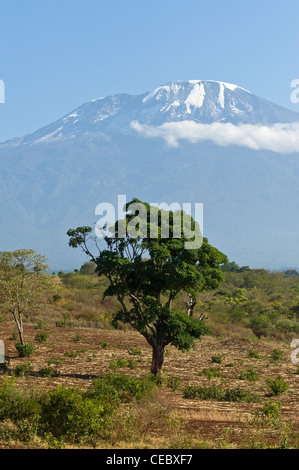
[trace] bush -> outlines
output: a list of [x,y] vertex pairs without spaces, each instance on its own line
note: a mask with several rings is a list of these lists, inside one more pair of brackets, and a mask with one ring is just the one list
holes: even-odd
[[34,345],[32,343],[28,343],[20,344],[22,343],[17,343],[16,342],[15,347],[19,354],[19,357],[29,357],[34,353],[36,349]]
[[98,378],[94,380],[91,392],[94,396],[98,394],[102,395],[102,391],[105,387],[110,386],[106,389],[111,391],[113,400],[118,399],[122,402],[128,402],[134,399],[138,400],[142,398],[150,392],[154,387],[156,385],[154,380],[151,380],[148,376],[144,379],[140,379],[124,375],[116,374],[108,374],[99,376]]
[[276,362],[280,360],[282,360],[282,359],[284,355],[283,351],[282,351],[278,349],[273,349],[271,353],[270,358],[272,362]]
[[170,376],[168,377],[167,378],[167,385],[174,393],[179,388],[180,382],[180,377]]
[[208,399],[220,401],[247,402],[256,402],[260,401],[260,397],[257,395],[251,394],[251,392],[239,388],[233,389],[224,389],[220,386],[205,386],[201,387],[189,385],[183,390],[183,398],[198,398],[204,400],[208,400]]
[[131,347],[128,351],[129,355],[140,356],[142,355],[142,351],[139,349]]
[[205,368],[201,373],[201,375],[205,375],[208,379],[209,380],[214,377],[221,377],[222,373],[220,367],[211,367],[209,368]]
[[61,374],[60,373],[57,369],[54,369],[51,365],[47,365],[49,366],[42,368],[39,370],[39,374],[43,377],[51,378],[52,377],[57,377]]
[[253,358],[260,359],[262,356],[256,351],[252,349],[248,352],[248,353],[247,357],[249,358]]
[[103,417],[104,409],[102,405],[96,401],[89,398],[77,390],[72,388],[59,387],[49,392],[48,393],[41,405],[41,410],[42,420],[41,424],[44,432],[49,433],[57,439],[64,438],[69,441],[79,443],[83,443],[94,436],[103,429],[104,423]]
[[16,366],[15,371],[15,375],[20,377],[25,376],[28,372],[32,370],[32,367],[30,362],[28,362],[26,363],[20,364]]
[[223,359],[221,355],[215,355],[211,357],[211,361],[214,363],[216,363],[221,364]]
[[42,332],[38,333],[35,337],[35,340],[40,343],[43,343],[47,341],[48,337],[48,333],[46,332]]
[[276,396],[281,395],[286,392],[287,392],[289,388],[289,384],[283,380],[283,378],[279,375],[275,378],[268,378],[267,383],[268,388],[271,390],[273,395]]
[[256,381],[259,379],[259,375],[258,374],[253,368],[254,367],[248,367],[247,370],[243,371],[241,371],[239,377],[237,377],[241,380]]
[[30,396],[22,395],[15,389],[13,380],[6,380],[0,384],[0,421],[9,420],[17,427],[17,438],[23,441],[28,441],[34,438],[37,433],[40,419],[40,405],[36,399]]

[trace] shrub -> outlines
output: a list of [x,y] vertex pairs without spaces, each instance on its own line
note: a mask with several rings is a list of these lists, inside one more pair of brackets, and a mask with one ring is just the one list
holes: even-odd
[[283,351],[282,351],[278,349],[273,349],[271,353],[270,358],[272,362],[276,362],[282,359],[284,355]]
[[128,351],[129,355],[140,356],[142,355],[142,351],[139,349],[131,347]]
[[280,416],[281,402],[277,402],[269,401],[264,405],[254,412],[254,417],[256,421],[263,420],[268,422],[275,423],[280,419]]
[[268,388],[271,390],[273,395],[276,396],[281,395],[286,392],[287,392],[289,388],[289,384],[283,380],[283,378],[279,375],[275,378],[268,378],[267,383]]
[[9,420],[17,427],[17,437],[23,441],[29,441],[37,434],[40,417],[40,405],[36,399],[30,396],[22,395],[15,389],[13,380],[6,380],[0,384],[0,421]]
[[175,392],[179,388],[180,382],[180,377],[172,376],[168,376],[167,379],[167,385],[171,390]]
[[47,341],[48,337],[48,333],[46,332],[42,332],[38,333],[35,337],[35,340],[40,343],[43,343]]
[[240,372],[240,374],[238,378],[241,380],[256,381],[259,379],[259,375],[258,374],[253,368],[254,367],[249,367],[245,370]]
[[189,385],[183,390],[183,398],[198,398],[204,400],[209,400],[207,399],[222,401],[228,401],[239,402],[243,401],[248,402],[255,402],[260,401],[260,397],[257,395],[251,394],[251,392],[239,388],[233,389],[224,389],[220,386],[205,386],[201,387]]
[[256,351],[252,349],[248,352],[248,358],[253,358],[260,359],[262,356]]
[[116,374],[108,374],[99,376],[98,378],[94,380],[91,393],[96,395],[100,393],[102,395],[102,390],[109,386],[108,390],[114,390],[112,394],[113,399],[118,399],[123,402],[128,402],[134,399],[138,400],[142,398],[152,390],[156,384],[154,380],[152,380],[148,377],[141,379],[124,375]]
[[25,376],[28,372],[32,370],[32,367],[30,362],[28,362],[26,363],[20,364],[16,366],[15,371],[15,375],[20,377]]
[[211,358],[212,362],[214,363],[221,364],[223,359],[224,358],[220,355],[213,355]]
[[97,434],[104,426],[103,417],[104,407],[96,401],[89,398],[77,390],[72,388],[59,387],[56,389],[48,392],[44,400],[41,405],[41,412],[42,420],[41,424],[44,432],[49,433],[57,439],[64,438],[69,441],[78,443],[82,443],[88,440]]
[[17,332],[13,332],[11,335],[10,340],[14,340],[13,341],[17,340],[18,336]]
[[222,373],[220,367],[211,367],[209,368],[205,368],[201,373],[201,374],[206,376],[208,379],[209,380],[214,377],[221,377]]
[[17,343],[16,342],[15,347],[18,352],[20,357],[29,357],[34,353],[36,349],[34,345],[32,343],[28,343],[20,344],[22,343]]
[[42,368],[39,370],[39,374],[43,377],[51,378],[52,377],[57,377],[61,374],[60,373],[57,369],[54,369],[51,365],[47,365],[49,366]]
[[103,349],[107,349],[108,347],[108,343],[104,341],[100,341],[100,343],[99,343],[102,348]]

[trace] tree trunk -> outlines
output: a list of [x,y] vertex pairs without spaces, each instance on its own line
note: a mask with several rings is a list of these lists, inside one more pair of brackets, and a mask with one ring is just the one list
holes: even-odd
[[164,347],[163,343],[158,342],[153,345],[151,371],[151,373],[156,375],[160,375],[163,373],[162,370],[163,365],[164,361]]

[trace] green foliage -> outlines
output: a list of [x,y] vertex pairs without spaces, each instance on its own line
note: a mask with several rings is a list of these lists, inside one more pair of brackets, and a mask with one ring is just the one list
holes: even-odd
[[17,430],[18,438],[24,441],[31,441],[37,433],[40,419],[40,405],[37,399],[28,395],[23,395],[19,392],[18,392],[14,386],[13,380],[4,380],[0,385],[0,422],[6,420],[11,420],[15,425]]
[[29,372],[32,370],[32,366],[30,362],[28,362],[26,363],[20,364],[16,366],[15,371],[15,375],[21,377],[25,376]]
[[72,327],[73,325],[71,321],[70,320],[70,314],[66,313],[64,313],[63,316],[63,320],[58,320],[56,323],[56,327],[64,328],[67,327]]
[[245,370],[241,371],[239,377],[237,377],[241,380],[255,381],[259,380],[259,376],[257,372],[255,371],[253,367],[249,367]]
[[40,255],[29,249],[24,249],[11,252],[0,252],[0,290],[1,308],[11,315],[16,324],[21,343],[23,343],[23,322],[26,315],[42,306],[42,300],[45,295],[49,295],[57,289],[57,285],[52,281],[52,277],[46,274],[48,267],[46,263],[46,257]]
[[261,398],[257,395],[251,393],[250,391],[239,388],[233,389],[229,388],[227,389],[223,389],[222,386],[206,386],[200,387],[191,385],[187,385],[183,391],[183,398],[193,399],[198,398],[204,400],[215,400],[222,401],[245,402],[258,402]]
[[249,358],[260,359],[262,356],[256,351],[252,349],[248,352],[247,357]]
[[57,377],[61,374],[60,373],[55,367],[54,369],[51,365],[47,365],[49,366],[40,369],[39,371],[39,375],[40,375],[43,377],[51,378],[52,377]]
[[[163,365],[163,350],[169,343],[182,350],[189,350],[195,339],[208,332],[202,321],[195,320],[178,309],[173,309],[173,303],[182,291],[187,293],[192,302],[192,312],[199,292],[207,291],[218,287],[224,278],[220,266],[227,261],[226,256],[209,244],[206,238],[202,239],[195,221],[188,214],[167,212],[135,199],[126,205],[126,219],[117,222],[111,229],[114,236],[105,238],[107,249],[100,252],[97,256],[91,253],[89,246],[91,227],[80,227],[68,230],[69,245],[75,248],[80,246],[96,265],[96,271],[99,276],[105,276],[110,282],[105,291],[104,296],[116,296],[122,308],[114,315],[112,324],[127,323],[143,335],[153,349],[152,374],[160,373]],[[135,215],[143,210],[143,218]],[[139,229],[132,234],[132,226]],[[198,238],[194,245],[194,232]],[[168,231],[167,237],[163,233],[167,227]],[[176,237],[179,228],[181,238]]]
[[106,375],[102,375],[95,379],[93,383],[93,387],[91,391],[92,395],[103,395],[108,390],[114,390],[111,398],[114,400],[119,400],[122,402],[128,402],[134,399],[139,400],[152,391],[156,384],[155,380],[149,377],[142,379],[137,378],[124,375],[114,374],[108,374]]
[[219,355],[214,355],[211,357],[211,361],[214,363],[221,364],[223,360],[223,359],[222,355],[218,354]]
[[47,332],[42,332],[38,333],[35,337],[35,340],[40,343],[43,343],[47,341],[49,336]]
[[29,357],[36,351],[36,347],[31,343],[27,343],[23,344],[19,343],[16,343],[15,346],[16,350],[18,351],[19,357]]
[[268,378],[267,381],[267,385],[270,389],[273,395],[276,396],[282,395],[283,393],[287,392],[289,388],[289,384],[283,380],[283,378],[279,375],[275,378]]
[[142,355],[142,351],[140,349],[131,347],[130,349],[129,347],[128,353],[131,355],[136,356],[140,356]]
[[175,376],[171,375],[167,377],[167,387],[171,389],[173,392],[177,391],[180,385],[181,380],[180,377]]
[[273,349],[271,353],[270,358],[272,362],[277,362],[283,359],[284,354],[282,350],[277,349]]
[[44,432],[51,433],[54,437],[59,439],[63,437],[69,441],[78,443],[82,443],[90,439],[102,430],[104,422],[103,418],[104,408],[100,403],[87,397],[76,389],[70,388],[59,387],[49,392],[41,405],[42,420],[42,425]]
[[222,376],[222,372],[220,367],[211,367],[209,368],[204,368],[200,375],[204,375],[205,376],[210,380],[215,377],[220,377]]
[[99,343],[102,349],[107,349],[108,347],[108,343],[104,341],[100,341],[100,343]]

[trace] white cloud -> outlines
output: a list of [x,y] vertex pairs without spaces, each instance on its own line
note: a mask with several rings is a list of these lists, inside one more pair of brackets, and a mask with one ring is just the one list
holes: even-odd
[[255,150],[269,150],[280,153],[290,153],[299,152],[299,122],[295,123],[280,123],[270,126],[246,124],[236,125],[229,123],[225,123],[215,122],[211,124],[202,124],[186,120],[177,122],[167,122],[157,126],[142,124],[137,121],[131,122],[131,127],[146,138],[161,138],[165,140],[169,146],[177,147],[180,140],[186,140],[192,143],[197,143],[203,141],[210,141],[222,146],[236,145],[248,147]]

